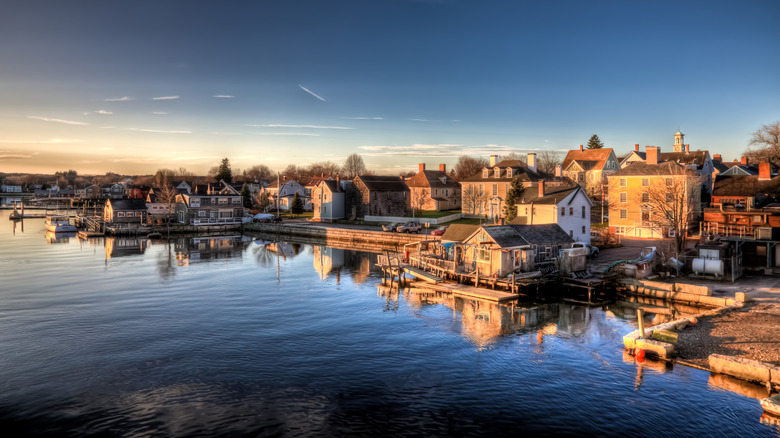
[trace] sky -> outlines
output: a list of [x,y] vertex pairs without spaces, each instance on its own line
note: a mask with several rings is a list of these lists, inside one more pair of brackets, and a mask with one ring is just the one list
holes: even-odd
[[226,156],[236,170],[264,163],[274,170],[321,161],[343,162],[349,154],[360,153],[368,167],[383,175],[415,170],[418,163],[454,165],[458,157],[577,149],[595,134],[620,156],[639,144],[671,150],[675,133],[681,129],[690,147],[737,159],[758,127],[780,120],[780,0],[706,1],[457,0],[103,1],[29,0],[5,4],[0,19],[0,172],[51,172],[74,169],[81,174],[152,174],[159,168],[184,169],[203,175]]

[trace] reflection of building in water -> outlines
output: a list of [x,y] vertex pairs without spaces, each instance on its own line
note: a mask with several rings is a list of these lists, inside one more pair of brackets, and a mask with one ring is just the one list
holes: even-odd
[[271,242],[266,245],[266,249],[284,258],[296,256],[300,253],[302,246],[301,244],[292,243],[284,242]]
[[346,251],[344,257],[344,266],[352,272],[353,281],[356,285],[365,282],[371,275],[372,270],[379,273],[378,267],[376,266],[377,260],[376,254],[366,252]]
[[218,259],[239,258],[243,256],[243,251],[251,242],[251,238],[238,235],[233,236],[216,236],[185,238],[176,239],[175,248],[176,259],[179,266],[183,266],[192,262],[213,260]]
[[56,233],[49,231],[45,232],[45,237],[47,244],[68,243],[71,238],[75,238],[78,234],[76,232]]
[[323,280],[334,270],[339,271],[344,266],[345,254],[345,250],[341,249],[321,246],[313,246],[313,261],[315,269]]
[[105,245],[106,257],[108,259],[119,257],[131,256],[144,254],[147,247],[147,238],[125,237],[106,237],[104,245]]

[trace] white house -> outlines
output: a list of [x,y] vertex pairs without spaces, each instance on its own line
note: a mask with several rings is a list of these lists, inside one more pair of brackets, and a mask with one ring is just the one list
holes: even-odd
[[0,191],[4,193],[21,193],[22,191],[22,187],[21,185],[9,184],[4,184],[0,187]]
[[[294,196],[297,192],[305,207],[307,199],[305,187],[296,181],[291,179],[287,180],[285,176],[279,181],[271,181],[273,182],[263,189],[268,192],[272,200],[276,203],[278,203],[278,208],[283,211],[289,211],[291,207]],[[273,207],[277,206],[275,203]]]
[[527,225],[546,224],[557,224],[575,241],[590,243],[591,219],[591,209],[593,205],[582,186],[568,187],[547,187],[542,180],[525,189],[517,205],[517,217],[510,223]]
[[315,221],[330,222],[337,219],[342,219],[346,217],[346,212],[345,208],[346,202],[346,188],[352,181],[342,181],[338,178],[335,180],[323,180],[313,189],[311,198],[314,214],[313,218]]

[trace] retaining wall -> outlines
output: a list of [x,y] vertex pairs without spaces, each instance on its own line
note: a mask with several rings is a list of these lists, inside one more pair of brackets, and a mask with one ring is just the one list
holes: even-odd
[[320,239],[326,242],[332,241],[364,243],[371,243],[378,246],[393,247],[400,249],[406,244],[418,242],[422,240],[429,240],[431,236],[415,234],[405,234],[389,232],[359,230],[343,228],[332,228],[308,225],[263,223],[254,223],[243,226],[245,231],[254,231],[271,234],[292,235],[310,238]]
[[436,225],[460,219],[463,215],[460,213],[450,215],[437,218],[423,218],[401,217],[379,216],[371,216],[367,215],[364,217],[364,221],[369,222],[385,222],[389,223],[394,222],[409,222],[414,221],[423,224],[427,223],[429,224]]

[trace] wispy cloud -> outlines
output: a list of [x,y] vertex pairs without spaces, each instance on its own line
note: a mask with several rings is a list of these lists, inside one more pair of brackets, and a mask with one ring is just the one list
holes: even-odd
[[143,129],[141,128],[125,128],[125,130],[144,132],[155,133],[178,134],[191,134],[191,131],[168,130]]
[[[410,145],[365,145],[358,148],[363,151],[362,155],[376,157],[401,156],[436,157],[454,157],[462,155],[467,155],[484,156],[492,154],[502,155],[512,153],[519,153],[540,152],[550,149],[538,148],[515,148],[510,146],[493,144],[479,145],[439,144],[414,144]],[[551,152],[558,152],[556,149]]]
[[382,120],[385,118],[381,117],[340,117],[341,119],[352,120]]
[[28,159],[32,158],[35,154],[26,155],[18,154],[0,154],[0,160],[24,159]]
[[308,136],[319,137],[320,135],[321,134],[305,133],[283,132],[276,132],[272,133],[256,133],[257,135],[278,136]]
[[87,125],[88,123],[61,119],[51,118],[36,116],[28,116],[27,118],[31,119],[44,121],[49,122],[53,122],[66,124],[73,125]]
[[0,140],[0,143],[29,144],[70,144],[81,143],[84,141],[80,139],[68,139],[52,138],[54,139],[32,140]]
[[131,101],[135,100],[134,98],[127,96],[123,96],[125,97],[115,98],[107,98],[103,100],[109,102],[114,102]]
[[231,95],[222,94],[218,95],[214,95],[212,96],[213,98],[230,99],[235,98],[235,96]]
[[308,93],[314,97],[324,102],[327,100],[323,98],[300,84],[297,85],[304,91]]
[[152,112],[152,114],[159,115],[166,115],[170,113],[166,112],[159,112],[155,111],[157,112]]
[[413,119],[408,119],[409,121],[422,122],[428,122],[432,121],[428,119],[416,118],[411,118]]
[[350,130],[355,129],[350,127],[336,126],[307,125],[297,125],[275,124],[248,124],[244,126],[253,127],[276,128],[291,128],[314,129],[327,129],[346,130]]
[[112,111],[102,110],[98,110],[93,112],[103,115],[110,115],[114,113]]
[[180,98],[180,96],[163,96],[159,97],[154,97],[151,99],[157,101],[162,100],[176,100]]

